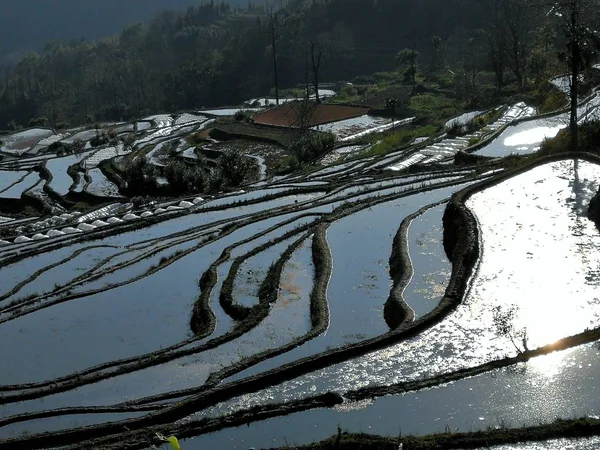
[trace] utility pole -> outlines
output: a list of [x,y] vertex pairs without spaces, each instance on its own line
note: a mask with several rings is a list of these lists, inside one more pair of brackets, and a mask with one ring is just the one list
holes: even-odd
[[278,77],[277,54],[277,47],[276,24],[277,16],[272,6],[267,3],[267,8],[269,12],[270,26],[271,37],[272,53],[273,65],[274,81],[276,101],[276,105],[279,106],[279,84]]

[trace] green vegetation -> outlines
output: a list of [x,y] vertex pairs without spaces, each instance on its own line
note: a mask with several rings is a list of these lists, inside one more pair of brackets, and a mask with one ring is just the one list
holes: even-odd
[[[163,167],[156,166],[148,163],[144,156],[140,156],[130,161],[122,172],[117,174],[127,182],[127,191],[131,196],[160,195],[173,195],[196,194],[207,192],[216,192],[229,188],[234,188],[257,180],[259,176],[259,169],[257,161],[233,150],[222,153],[215,167],[209,167],[201,156],[196,163],[182,161],[173,158]],[[160,182],[159,178],[163,178],[165,182]]]
[[430,137],[435,136],[441,133],[443,129],[440,125],[427,125],[426,126],[415,128],[408,126],[400,127],[396,130],[387,133],[383,136],[374,136],[370,138],[374,144],[369,151],[367,155],[384,155],[394,150],[411,144],[416,138],[423,137]]
[[[316,74],[321,81],[350,80],[353,84],[340,83],[334,88],[342,94],[336,101],[368,104],[381,109],[389,98],[396,98],[401,112],[405,108],[427,116],[449,117],[454,110],[485,104],[499,104],[499,99],[528,95],[532,88],[555,73],[564,72],[564,65],[556,56],[564,51],[562,32],[551,37],[545,30],[567,26],[552,15],[543,13],[544,7],[529,8],[523,2],[512,0],[468,3],[461,0],[434,0],[423,9],[418,2],[328,0],[316,2],[290,0],[268,12],[263,4],[252,2],[245,8],[234,8],[222,2],[205,2],[179,13],[161,13],[147,24],[135,23],[124,28],[121,33],[97,41],[48,42],[41,54],[31,52],[3,74],[0,87],[0,126],[12,130],[31,124],[61,127],[106,120],[126,120],[160,110],[174,111],[233,104],[273,91],[273,70],[271,24],[275,24],[279,94],[303,97],[305,84],[314,84]],[[318,48],[323,61],[317,72],[309,68],[307,78],[305,57],[311,46]],[[559,100],[542,98],[546,109],[555,108]],[[432,9],[441,13],[440,20],[431,23],[428,15]],[[420,97],[435,91],[437,100]],[[410,94],[419,94],[417,99],[407,102]]]
[[473,449],[524,442],[542,442],[546,440],[560,438],[572,438],[596,436],[600,434],[600,420],[592,418],[569,419],[571,420],[558,419],[550,424],[531,427],[513,428],[501,427],[497,429],[467,433],[454,433],[448,430],[446,432],[422,437],[414,436],[385,437],[359,433],[340,432],[324,441],[300,447],[284,447],[288,450],[325,450],[342,449],[353,450],[357,449],[366,450],[398,450],[400,442],[403,450]]
[[297,138],[293,140],[290,149],[300,163],[305,163],[314,161],[334,148],[336,140],[336,136],[331,133],[311,132],[300,133]]
[[202,143],[206,142],[206,130],[203,130],[189,135],[186,137],[186,141],[189,145],[197,147],[201,145]]
[[236,121],[240,121],[244,122],[249,123],[252,121],[252,117],[253,113],[251,111],[245,110],[240,110],[235,113],[234,118]]
[[481,142],[481,137],[473,136],[469,138],[467,146],[469,147],[473,146]]
[[163,174],[171,189],[178,193],[195,194],[205,192],[211,183],[211,173],[199,165],[189,165],[182,161],[175,160],[171,160],[163,170]]
[[48,151],[55,153],[58,157],[70,154],[76,154],[81,152],[84,150],[85,144],[82,140],[77,140],[69,145],[65,143],[60,141],[53,143],[48,147]]
[[[579,125],[579,142],[577,150],[582,152],[586,152],[596,154],[600,154],[600,147],[598,143],[600,142],[600,121],[592,121]],[[546,156],[565,152],[569,150],[570,136],[570,129],[563,129],[558,133],[556,137],[544,140],[537,154],[539,156]]]
[[431,93],[425,93],[411,98],[408,107],[409,113],[413,114],[420,117],[425,117],[433,121],[444,121],[451,117],[456,116],[468,109],[467,105],[456,100],[457,99]]
[[259,176],[259,169],[257,161],[253,158],[249,158],[237,152],[231,150],[223,153],[223,154],[219,159],[218,169],[219,167],[220,182],[221,186],[235,187],[252,182],[257,180]]
[[29,127],[45,127],[48,125],[48,121],[47,117],[40,117],[36,118],[31,118],[29,121]]
[[[160,441],[165,443],[167,446],[173,450],[181,450],[181,448],[178,440],[177,437],[173,436],[166,437],[160,433],[156,433],[156,436]],[[158,448],[156,446],[152,446],[153,450]]]
[[98,147],[110,143],[113,145],[117,145],[116,134],[112,132],[107,133],[105,132],[97,132],[96,136],[89,140],[91,147]]

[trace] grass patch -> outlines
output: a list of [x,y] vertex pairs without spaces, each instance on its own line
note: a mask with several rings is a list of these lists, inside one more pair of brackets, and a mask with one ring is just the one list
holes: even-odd
[[479,143],[480,141],[481,143],[482,137],[480,136],[473,136],[469,138],[467,145],[470,147]]
[[338,430],[337,434],[321,442],[299,447],[284,447],[290,450],[327,450],[332,449],[397,450],[400,442],[404,450],[462,449],[487,448],[491,446],[510,444],[521,442],[542,442],[550,439],[567,438],[580,438],[600,435],[600,420],[593,418],[580,418],[568,420],[559,419],[549,424],[530,427],[516,428],[501,427],[497,429],[465,433],[452,433],[449,429],[445,432],[426,436],[407,436],[391,437],[371,435],[363,433],[349,433]]
[[[600,149],[597,142],[600,142],[600,121],[593,121],[579,125],[578,130],[578,138],[579,142],[577,150],[583,152],[595,154],[600,154]],[[539,151],[534,154],[538,156],[548,156],[569,151],[570,141],[570,132],[568,127],[558,132],[556,137],[544,140],[541,145]]]
[[429,92],[411,97],[408,107],[411,114],[417,116],[425,118],[432,122],[437,122],[460,115],[465,111],[469,109],[466,104],[455,99],[439,94]]
[[399,148],[407,146],[417,138],[424,137],[430,137],[438,135],[442,130],[441,126],[432,124],[417,128],[401,127],[394,131],[389,133],[382,137],[382,135],[374,136],[370,139],[376,140],[370,149],[366,154],[360,156],[369,156],[384,155]]

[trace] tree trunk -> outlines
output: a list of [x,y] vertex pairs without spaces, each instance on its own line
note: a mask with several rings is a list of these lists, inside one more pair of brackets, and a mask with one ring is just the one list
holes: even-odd
[[310,50],[311,48],[311,56],[313,72],[313,84],[314,86],[316,103],[320,105],[321,101],[319,94],[319,72],[322,60],[322,52],[320,48],[315,56],[315,44],[311,42]]
[[274,80],[276,101],[276,105],[279,106],[279,90],[278,73],[277,60],[276,39],[275,16],[272,12],[271,17],[271,32],[272,50],[273,64]]
[[578,10],[574,5],[571,10],[571,29],[570,44],[569,42],[571,53],[571,78],[570,101],[570,113],[569,128],[570,136],[569,151],[577,151],[578,147],[578,101],[579,79],[580,51],[577,33],[578,21]]
[[306,51],[305,56],[305,100],[308,101],[310,96],[309,91],[309,71],[308,66],[308,51]]

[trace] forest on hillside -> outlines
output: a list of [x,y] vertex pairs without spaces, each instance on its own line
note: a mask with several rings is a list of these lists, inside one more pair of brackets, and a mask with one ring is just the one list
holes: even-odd
[[322,59],[319,76],[322,81],[349,81],[378,71],[409,70],[427,73],[460,73],[465,83],[472,84],[480,70],[492,72],[498,88],[515,81],[520,88],[533,79],[541,79],[564,44],[554,18],[538,4],[528,0],[290,0],[277,6],[251,1],[245,8],[212,1],[190,7],[184,12],[167,11],[157,15],[147,24],[133,23],[117,34],[95,41],[48,42],[41,53],[32,52],[3,73],[0,82],[0,128],[14,129],[32,123],[56,126],[133,118],[157,111],[178,111],[195,108],[233,104],[268,93],[273,89],[273,46],[275,42],[279,87],[294,88],[306,81],[315,51]]
[[[46,42],[53,39],[68,41],[81,38],[95,40],[121,31],[123,27],[135,21],[147,22],[162,10],[184,11],[187,7],[199,4],[200,0],[153,0],[133,1],[111,0],[6,0],[1,3],[0,26],[0,67],[13,65],[30,51],[41,51]],[[232,5],[247,5],[249,0],[227,0]]]

